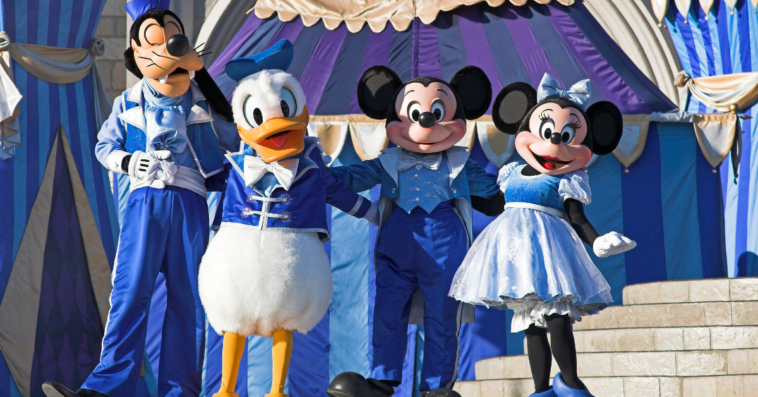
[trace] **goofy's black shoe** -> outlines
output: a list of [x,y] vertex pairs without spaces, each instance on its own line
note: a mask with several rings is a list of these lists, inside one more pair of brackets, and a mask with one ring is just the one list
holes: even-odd
[[356,372],[346,372],[338,375],[331,382],[327,391],[327,394],[332,397],[391,397],[394,393],[394,388],[390,385],[382,381],[369,378],[368,380]]
[[455,391],[451,389],[436,389],[433,390],[421,392],[421,397],[461,397],[461,395]]
[[47,397],[109,397],[94,390],[84,389],[80,389],[75,392],[69,389],[60,383],[50,381],[42,383],[42,389]]

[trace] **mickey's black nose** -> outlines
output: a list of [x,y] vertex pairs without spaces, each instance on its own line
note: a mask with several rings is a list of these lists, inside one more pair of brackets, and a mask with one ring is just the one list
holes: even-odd
[[435,125],[435,116],[430,112],[425,112],[420,115],[419,119],[419,123],[422,127],[429,128]]
[[556,132],[553,132],[551,135],[550,139],[551,143],[556,145],[560,144],[562,140],[561,138],[561,134]]
[[167,50],[169,54],[176,57],[180,57],[186,54],[189,49],[190,45],[189,40],[186,36],[179,34],[170,37],[167,42]]

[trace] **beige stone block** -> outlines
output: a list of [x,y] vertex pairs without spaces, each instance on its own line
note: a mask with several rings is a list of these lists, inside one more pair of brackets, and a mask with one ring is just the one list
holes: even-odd
[[624,397],[660,397],[660,391],[659,378],[653,378],[624,378]]
[[[616,339],[615,336],[616,330],[597,330],[595,331],[590,331],[585,333],[580,337],[582,340],[582,345],[584,348],[583,352],[611,352],[615,350]],[[579,348],[577,344],[577,352]],[[580,334],[578,332],[574,335]]]
[[748,375],[746,376],[742,376],[743,389],[745,392],[745,397],[757,394],[756,391],[758,391],[758,375]]
[[462,382],[456,382],[454,388],[461,396],[470,397],[486,397],[481,394],[480,382],[474,381],[464,381]]
[[639,304],[639,285],[631,285],[623,288],[622,293],[622,304],[627,305]]
[[711,349],[731,349],[754,348],[758,348],[758,328],[754,327],[715,327],[711,329]]
[[616,345],[614,350],[619,352],[630,351],[655,351],[655,337],[653,329],[621,329],[616,331]]
[[738,377],[717,377],[716,380],[717,388],[717,392],[716,397],[742,397],[745,395],[744,392],[742,379]]
[[709,279],[707,280],[700,280],[690,281],[689,302],[702,302],[725,301],[729,301],[730,292],[729,279]]
[[584,323],[585,319],[590,320],[588,324],[589,328],[587,329],[613,329],[618,327],[618,323],[617,318],[623,309],[626,309],[622,306],[616,306],[605,309],[598,314],[591,316],[585,316],[583,320],[579,324]]
[[[613,372],[612,369],[612,358],[616,353],[594,353],[592,354],[578,354],[577,359],[578,373],[580,377],[611,376]],[[553,362],[554,373],[558,371],[557,364]]]
[[676,374],[676,361],[674,353],[618,353],[613,355],[613,372],[614,376],[672,376]]
[[758,278],[738,278],[736,279],[730,279],[730,300],[735,301],[754,301],[758,300]]
[[619,307],[616,311],[617,328],[647,328],[660,326],[662,319],[665,319],[666,310],[664,305],[642,305],[638,306]]
[[501,380],[490,380],[488,381],[482,381],[480,385],[480,392],[482,397],[504,397],[504,382]]
[[726,352],[714,351],[708,352],[680,352],[676,353],[677,376],[698,376],[727,375],[727,356]]
[[126,89],[126,77],[128,72],[123,62],[118,62],[114,63],[111,67],[112,74],[111,81],[111,87],[114,89],[120,90],[122,91]]
[[683,281],[678,281],[676,282],[668,282],[660,283],[659,288],[660,303],[672,303],[689,302],[689,282]]
[[118,18],[116,21],[116,30],[117,36],[126,38],[129,34],[127,27],[127,18]]
[[732,305],[732,321],[733,325],[758,325],[758,302],[734,302]]
[[105,2],[102,13],[103,16],[121,16],[125,18],[127,14],[125,9],[125,5],[128,0],[109,0]]
[[717,396],[717,383],[715,377],[702,377],[700,378],[687,378],[683,379],[683,397],[696,397]]
[[491,359],[480,360],[475,362],[475,378],[479,380],[489,379],[489,363]]
[[[531,379],[526,380],[510,381],[503,382],[504,384],[503,397],[525,397],[530,395],[534,390],[534,385]],[[467,396],[462,394],[462,397],[469,397]],[[481,397],[487,397],[486,395]]]
[[668,329],[663,328],[654,330],[655,346],[655,351],[678,351],[684,349],[683,340],[683,331],[679,328]]
[[525,356],[508,356],[502,358],[502,370],[501,375],[497,378],[514,379],[518,379],[531,378],[531,371],[529,366],[528,357],[524,355]]
[[707,328],[683,328],[683,342],[685,350],[706,350],[710,349],[710,330]]
[[730,375],[745,374],[758,374],[758,350],[752,349],[748,350],[731,350],[727,351],[728,372]]
[[622,378],[587,378],[582,380],[582,381],[590,392],[595,396],[610,397],[625,397],[624,390],[624,382]]
[[127,49],[126,40],[125,36],[121,38],[111,37],[107,37],[103,38],[105,46],[105,52],[102,59],[115,60],[119,60],[123,61],[123,52]]
[[705,324],[710,326],[717,325],[732,325],[732,320],[731,305],[727,302],[718,302],[716,303],[707,303],[703,304],[705,319]]
[[637,299],[640,304],[655,304],[660,303],[660,296],[659,289],[660,283],[649,283],[647,284],[642,284],[638,286],[639,295]]
[[676,378],[669,377],[667,378],[659,378],[660,386],[660,393],[661,397],[682,397],[682,378]]
[[102,17],[99,22],[95,35],[96,38],[112,37],[116,37],[115,24],[115,18],[106,17]]
[[[705,325],[704,309],[702,305],[698,304],[669,304],[665,306],[666,310],[665,321],[666,326],[675,327],[682,327],[701,326]],[[661,321],[657,318],[659,326]]]

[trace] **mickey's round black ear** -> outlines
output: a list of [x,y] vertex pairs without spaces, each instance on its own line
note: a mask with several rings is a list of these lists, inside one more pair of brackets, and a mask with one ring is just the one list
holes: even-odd
[[493,105],[492,116],[495,126],[502,132],[512,135],[517,134],[523,119],[537,103],[537,91],[527,83],[517,82],[509,85],[502,89],[496,98]]
[[484,115],[489,108],[492,98],[492,90],[490,81],[485,73],[479,68],[475,66],[466,66],[458,71],[453,77],[449,84],[456,92],[460,99],[463,107],[465,118],[469,120],[474,120]]
[[592,136],[592,152],[598,155],[603,155],[611,153],[617,146],[622,136],[623,130],[623,118],[621,112],[613,103],[606,101],[601,101],[590,106],[586,113],[591,126]]
[[365,71],[358,82],[357,91],[357,97],[359,105],[364,114],[373,119],[386,119],[391,106],[394,106],[395,96],[396,92],[403,84],[397,74],[391,68],[384,66],[374,66]]

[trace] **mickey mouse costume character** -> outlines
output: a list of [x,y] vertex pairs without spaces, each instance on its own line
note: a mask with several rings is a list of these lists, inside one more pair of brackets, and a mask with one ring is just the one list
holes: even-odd
[[130,31],[131,47],[124,53],[126,68],[142,80],[115,99],[112,113],[99,132],[95,153],[98,159],[110,171],[129,175],[131,192],[126,205],[112,277],[111,307],[104,333],[101,361],[76,393],[57,382],[45,382],[42,387],[47,396],[135,396],[142,365],[151,299],[158,273],[164,273],[167,285],[167,305],[164,323],[158,384],[158,396],[197,396],[201,390],[205,318],[198,293],[197,280],[198,268],[209,237],[206,180],[223,171],[223,147],[232,150],[240,146],[235,124],[223,121],[232,119],[231,107],[204,68],[201,56],[190,45],[180,18],[168,10],[169,0],[133,0],[125,5],[134,22]]
[[[505,211],[478,236],[454,278],[449,296],[466,303],[514,309],[511,332],[526,332],[529,359],[536,390],[532,397],[585,397],[592,396],[577,376],[576,351],[571,325],[585,315],[595,314],[612,302],[610,287],[587,253],[582,242],[589,244],[600,258],[635,248],[635,242],[613,231],[600,237],[585,216],[583,206],[591,203],[591,195],[587,173],[583,170],[593,154],[604,155],[613,151],[621,138],[623,127],[621,112],[611,102],[603,101],[586,108],[590,98],[589,80],[584,80],[565,91],[552,76],[545,74],[537,92],[526,83],[512,83],[499,93],[493,105],[493,120],[498,129],[508,134],[516,134],[515,147],[526,164],[516,162],[505,165],[499,172],[498,183],[505,196]],[[551,349],[561,370],[550,388]],[[550,329],[551,341],[549,345],[545,328]]]
[[237,375],[247,335],[273,336],[273,376],[270,397],[286,397],[284,390],[292,348],[293,332],[306,333],[319,323],[329,307],[333,291],[331,267],[322,243],[329,240],[326,207],[328,203],[359,219],[370,213],[371,203],[334,178],[327,170],[318,138],[305,137],[309,117],[304,90],[293,76],[285,72],[292,60],[294,52],[291,42],[283,39],[267,50],[251,57],[235,59],[225,66],[227,75],[239,83],[232,97],[233,112],[243,144],[238,152],[228,154],[228,174],[218,232],[212,240],[200,266],[199,283],[200,296],[210,323],[216,331],[224,333],[221,388],[215,397],[234,397]]
[[[337,375],[326,392],[333,397],[380,397],[394,395],[394,387],[400,386],[407,345],[407,327],[413,311],[411,302],[423,303],[423,323],[425,327],[424,357],[419,388],[423,396],[436,397],[460,396],[452,388],[456,379],[459,350],[458,335],[465,307],[446,295],[454,274],[464,257],[472,237],[472,199],[477,196],[485,205],[490,200],[503,202],[494,177],[470,159],[466,148],[454,146],[466,133],[466,119],[476,119],[488,110],[492,96],[490,82],[481,69],[469,65],[458,71],[449,83],[433,77],[420,77],[403,83],[394,71],[384,66],[374,66],[366,71],[359,81],[357,92],[360,108],[368,117],[386,120],[386,131],[390,141],[398,146],[384,150],[378,158],[351,166],[330,168],[331,173],[357,191],[365,191],[381,183],[381,197],[379,204],[381,223],[375,250],[376,282],[376,303],[373,324],[373,368],[370,380],[352,371]],[[412,299],[418,289],[422,299]]]

